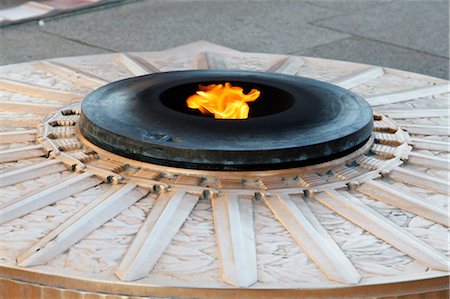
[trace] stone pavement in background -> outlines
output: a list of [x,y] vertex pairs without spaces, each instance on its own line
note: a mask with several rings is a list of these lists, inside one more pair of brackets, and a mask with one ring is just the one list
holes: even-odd
[[46,19],[38,25],[37,21],[0,28],[0,64],[8,64],[55,57],[129,51],[156,51],[199,40],[205,40],[243,51],[302,55],[366,63],[400,69],[448,79],[449,59],[449,2],[445,0],[375,0],[263,1],[194,1],[190,0],[138,1],[127,0],[100,7]]
[[37,20],[80,10],[87,9],[101,5],[109,5],[115,2],[122,2],[122,0],[46,0],[28,1],[24,2],[23,0],[12,1],[8,0],[0,0],[0,27],[27,22],[30,21]]

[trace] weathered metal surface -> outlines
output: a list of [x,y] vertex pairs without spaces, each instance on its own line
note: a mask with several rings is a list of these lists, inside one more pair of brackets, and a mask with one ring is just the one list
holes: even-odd
[[[84,137],[96,145],[114,153],[134,159],[152,163],[185,168],[226,170],[259,169],[278,169],[317,164],[343,156],[362,146],[371,136],[373,127],[372,110],[364,99],[351,92],[324,82],[301,77],[267,73],[222,70],[218,71],[189,71],[160,73],[123,80],[106,85],[89,94],[82,102],[79,128]],[[261,91],[261,97],[255,102],[250,104],[250,118],[241,120],[219,120],[192,112],[186,106],[186,99],[196,91],[199,85],[208,83],[231,82],[249,89],[255,88]]]

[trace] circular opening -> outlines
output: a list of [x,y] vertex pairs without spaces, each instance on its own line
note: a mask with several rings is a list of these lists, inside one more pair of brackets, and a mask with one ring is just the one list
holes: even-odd
[[222,84],[229,82],[234,86],[238,86],[243,88],[245,94],[249,93],[251,89],[258,89],[261,93],[259,97],[256,101],[247,103],[250,107],[249,118],[264,116],[275,114],[286,110],[293,106],[295,99],[293,95],[283,90],[270,86],[245,82],[233,81],[204,81],[200,82],[178,85],[170,88],[161,93],[160,98],[161,102],[167,107],[176,111],[184,113],[206,117],[213,117],[213,115],[204,115],[199,110],[188,108],[186,102],[188,97],[196,93],[199,89],[199,85]]

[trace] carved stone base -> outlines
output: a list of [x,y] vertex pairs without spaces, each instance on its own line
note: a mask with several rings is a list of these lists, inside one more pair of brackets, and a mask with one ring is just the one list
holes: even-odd
[[[21,297],[26,298],[138,298],[142,297],[213,298],[355,297],[395,298],[448,295],[449,242],[448,183],[448,112],[448,81],[386,68],[313,58],[239,52],[205,42],[191,44],[161,52],[111,54],[40,61],[1,67],[0,180],[2,191],[0,198],[0,282],[5,298]],[[330,82],[352,90],[366,98],[375,111],[373,138],[361,149],[345,157],[319,165],[281,170],[221,172],[165,167],[126,159],[95,147],[78,135],[79,102],[87,93],[108,82],[152,72],[206,68],[237,69],[288,73]]]

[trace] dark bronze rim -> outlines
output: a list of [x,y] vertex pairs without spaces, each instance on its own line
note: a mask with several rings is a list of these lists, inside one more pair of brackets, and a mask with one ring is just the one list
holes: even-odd
[[[370,137],[373,128],[372,109],[365,100],[352,92],[330,84],[311,79],[280,74],[239,71],[179,71],[154,74],[117,81],[97,89],[83,100],[79,131],[91,142],[104,149],[129,158],[162,165],[188,168],[222,170],[244,170],[277,169],[311,165],[331,160],[348,154],[363,145]],[[261,88],[267,108],[276,105],[276,109],[255,108],[255,116],[245,120],[219,120],[198,115],[182,108],[184,101],[200,83],[221,82],[226,81],[241,85],[245,88]]]

